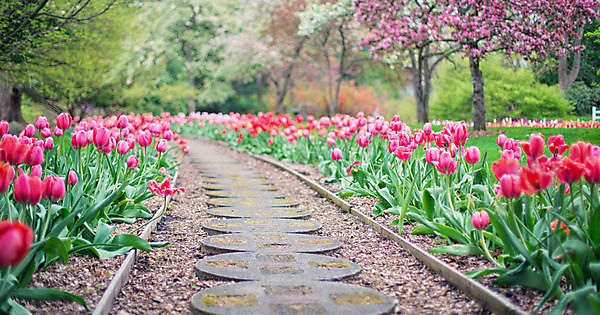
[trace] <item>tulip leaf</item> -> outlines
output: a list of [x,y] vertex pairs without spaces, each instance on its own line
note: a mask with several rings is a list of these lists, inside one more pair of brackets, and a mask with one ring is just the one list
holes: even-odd
[[123,246],[127,246],[149,252],[151,251],[151,247],[149,243],[145,240],[135,235],[129,234],[119,234],[114,237],[112,241],[113,244],[117,244]]
[[456,256],[460,256],[475,255],[482,253],[481,252],[478,247],[474,246],[470,244],[454,244],[450,245],[438,247],[430,251],[431,253],[442,254],[448,254]]
[[411,234],[416,235],[427,235],[434,234],[434,230],[424,225],[420,224],[415,226],[412,231]]
[[46,243],[42,249],[47,255],[47,261],[52,262],[56,257],[60,258],[63,263],[67,262],[69,254],[69,249],[65,243],[57,237],[53,236],[48,239]]
[[422,195],[422,204],[426,214],[429,219],[430,219],[434,218],[435,212],[435,201],[428,189],[424,189]]
[[10,296],[12,297],[29,300],[57,300],[72,301],[80,304],[84,306],[87,311],[91,311],[90,310],[84,299],[74,294],[59,290],[51,288],[17,288],[19,289],[14,289],[10,292]]

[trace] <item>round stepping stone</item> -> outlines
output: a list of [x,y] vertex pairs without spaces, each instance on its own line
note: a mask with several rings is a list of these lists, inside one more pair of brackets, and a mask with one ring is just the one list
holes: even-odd
[[296,207],[300,204],[298,202],[292,201],[285,199],[257,200],[259,199],[251,200],[243,200],[231,198],[232,199],[224,198],[212,198],[207,201],[207,205],[213,207],[271,207]]
[[294,277],[304,280],[337,280],[354,275],[360,272],[360,267],[356,264],[346,260],[323,255],[300,253],[276,253],[272,254],[256,253],[227,253],[206,257],[199,261],[195,266],[198,276],[206,274],[228,279],[241,280],[284,280]]
[[220,251],[245,251],[265,253],[316,252],[323,252],[333,250],[338,248],[342,245],[336,240],[325,237],[306,234],[280,233],[265,232],[222,234],[204,238],[201,242],[206,249]]
[[256,232],[264,231],[273,232],[291,233],[314,232],[321,228],[321,224],[315,221],[288,219],[255,218],[244,218],[242,219],[212,219],[205,223],[204,223],[202,227],[207,230],[225,233]]
[[278,190],[276,186],[268,184],[257,184],[259,185],[251,184],[213,184],[205,183],[201,186],[206,190],[222,190],[235,189],[251,190],[260,191],[276,191]]
[[224,183],[224,184],[228,183],[253,184],[271,184],[272,182],[266,179],[258,179],[244,178],[224,177],[220,176],[222,177],[211,178],[207,178],[205,182],[218,184],[220,183]]
[[370,314],[383,314],[391,311],[394,305],[393,299],[379,293],[375,290],[345,283],[316,281],[292,281],[259,281],[243,282],[209,288],[194,295],[191,301],[191,309],[194,314],[327,314],[342,314],[346,315],[355,314],[363,315]]
[[260,208],[254,207],[219,207],[207,209],[207,213],[208,213],[214,216],[234,218],[249,218],[253,217],[260,218],[285,218],[294,219],[311,217],[311,211],[295,208],[271,207]]
[[281,199],[285,198],[285,195],[280,193],[266,192],[260,192],[252,190],[238,190],[234,191],[230,190],[217,190],[213,191],[207,191],[206,195],[213,198],[235,198],[239,199],[243,198],[252,199],[256,198],[257,199]]

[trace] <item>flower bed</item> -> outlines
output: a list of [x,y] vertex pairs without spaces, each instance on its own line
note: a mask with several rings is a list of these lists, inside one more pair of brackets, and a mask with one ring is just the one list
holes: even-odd
[[87,307],[85,301],[77,295],[50,288],[38,288],[26,287],[35,271],[58,261],[66,263],[70,255],[84,255],[104,259],[121,255],[133,248],[148,251],[153,247],[167,245],[163,243],[150,243],[137,236],[135,230],[130,233],[115,233],[117,223],[132,224],[138,219],[148,219],[152,217],[151,211],[143,205],[144,201],[155,194],[165,196],[179,190],[170,186],[170,178],[175,170],[174,147],[169,148],[168,141],[178,142],[184,152],[189,150],[178,134],[171,130],[171,123],[183,122],[182,116],[172,117],[168,114],[156,117],[151,114],[103,117],[92,117],[82,120],[63,113],[56,118],[53,130],[45,117],[38,117],[34,125],[29,125],[17,135],[8,134],[8,123],[0,121],[0,191],[3,201],[0,206],[0,271],[2,278],[0,285],[0,312],[29,312],[15,299],[61,299],[75,301]]
[[[570,305],[575,313],[587,313],[599,310],[598,276],[600,244],[594,225],[600,218],[600,205],[597,185],[600,181],[600,147],[579,141],[569,147],[561,136],[544,137],[538,134],[531,135],[528,141],[517,141],[499,134],[497,142],[503,156],[489,166],[477,147],[465,147],[468,136],[466,123],[447,122],[441,132],[433,132],[429,123],[422,129],[412,129],[395,118],[388,122],[382,118],[366,117],[360,114],[355,117],[341,115],[316,119],[267,113],[258,115],[220,114],[192,115],[198,127],[186,127],[186,132],[197,132],[259,154],[268,153],[279,159],[317,164],[330,181],[340,181],[343,187],[341,196],[372,196],[378,200],[372,211],[373,217],[385,214],[397,216],[393,223],[401,230],[406,221],[419,222],[411,233],[436,235],[446,242],[431,252],[458,255],[480,255],[491,262],[493,267],[468,273],[474,277],[497,274],[496,282],[528,286],[547,292],[539,303],[538,310],[549,299],[556,296],[560,299],[552,311],[559,312]],[[543,155],[547,143],[551,156]]]

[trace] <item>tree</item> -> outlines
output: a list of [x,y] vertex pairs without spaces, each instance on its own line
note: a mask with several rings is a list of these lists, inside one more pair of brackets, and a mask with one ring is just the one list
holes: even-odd
[[[377,40],[376,50],[385,49],[396,43],[405,46],[411,46],[423,41],[430,42],[437,48],[442,43],[454,43],[461,54],[469,57],[470,71],[472,76],[473,88],[472,100],[474,129],[479,130],[485,129],[485,109],[483,76],[480,67],[481,61],[491,52],[515,53],[528,58],[552,54],[561,55],[581,48],[573,45],[580,36],[579,29],[597,15],[595,11],[599,2],[591,0],[564,0],[560,1],[544,0],[516,0],[512,1],[496,0],[452,0],[416,1],[408,0],[398,1],[384,0],[378,1],[374,0],[364,3],[359,2],[357,12],[368,17],[372,14],[372,21],[382,21],[379,29],[373,29],[372,34]],[[423,10],[424,13],[417,22],[405,13],[415,9],[432,8]],[[409,26],[416,25],[416,30]]]

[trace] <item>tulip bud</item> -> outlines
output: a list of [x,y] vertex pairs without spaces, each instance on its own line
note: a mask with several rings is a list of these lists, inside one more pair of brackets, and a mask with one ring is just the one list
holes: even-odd
[[519,197],[521,193],[520,184],[520,177],[515,174],[504,174],[500,179],[500,190],[503,196],[507,198],[515,198]]
[[63,130],[57,127],[54,130],[54,135],[58,136],[59,137],[63,135]]
[[36,119],[35,124],[35,128],[39,130],[41,130],[45,128],[49,128],[49,125],[46,117],[44,116],[38,116]]
[[23,131],[23,135],[24,135],[28,137],[33,137],[35,134],[35,126],[31,124],[28,124]]
[[473,213],[472,218],[472,223],[475,228],[479,230],[482,230],[486,228],[489,224],[489,217],[488,213],[484,210],[478,212],[477,211]]
[[152,141],[152,135],[149,133],[151,132],[141,132],[137,135],[136,139],[139,144],[143,147],[146,147],[150,145]]
[[67,113],[62,113],[58,115],[57,120],[57,127],[63,130],[66,130],[70,128],[72,121],[71,115]]
[[109,145],[110,143],[110,133],[108,129],[103,127],[99,127],[101,128],[95,128],[93,131],[93,141],[96,147],[99,148],[103,148]]
[[117,123],[116,124],[118,128],[122,129],[127,127],[129,123],[128,120],[127,116],[123,115],[119,115],[117,119]]
[[165,139],[160,139],[157,144],[156,146],[156,150],[161,153],[164,153],[166,151],[168,143]]
[[64,181],[62,178],[50,175],[43,179],[42,186],[42,194],[43,198],[54,201],[55,202],[61,199],[64,195],[66,190]]
[[34,176],[40,178],[41,178],[42,174],[42,169],[41,165],[33,165],[30,171],[30,176]]
[[14,188],[13,192],[15,201],[19,203],[25,203],[33,205],[38,203],[41,198],[42,183],[39,177],[26,175],[21,168],[18,168],[19,175],[14,183]]
[[0,268],[4,268],[18,265],[23,259],[29,250],[29,248],[33,240],[33,231],[29,226],[16,222],[2,221],[0,224]]
[[53,138],[49,137],[44,142],[44,148],[47,150],[52,150],[54,146],[54,143]]
[[9,127],[9,123],[7,121],[3,120],[1,121],[0,122],[0,137],[1,137],[8,133]]
[[338,148],[334,148],[331,152],[331,156],[332,160],[336,161],[341,159],[342,157],[342,151]]
[[10,164],[6,163],[0,162],[0,193],[3,193],[7,191],[15,175],[15,172],[13,168]]
[[130,170],[131,170],[137,167],[139,162],[138,158],[134,155],[130,155],[127,159],[126,163]]
[[71,145],[75,148],[81,148],[86,146],[88,142],[88,140],[86,131],[82,130],[77,130],[79,131],[74,132],[71,139]]
[[478,147],[472,146],[468,148],[467,148],[465,152],[465,161],[470,164],[474,164],[478,162],[480,159],[480,149],[479,151]]
[[78,177],[75,171],[71,170],[70,170],[68,174],[68,184],[71,185],[75,185],[78,181]]
[[124,140],[122,140],[118,142],[117,147],[117,152],[122,155],[126,154],[130,149],[128,142]]

